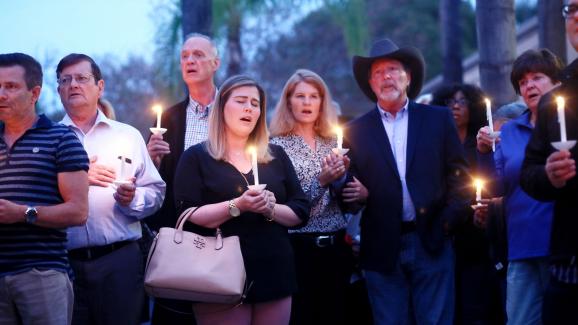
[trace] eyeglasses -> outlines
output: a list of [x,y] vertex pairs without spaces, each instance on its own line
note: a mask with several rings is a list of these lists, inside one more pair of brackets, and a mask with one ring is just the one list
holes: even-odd
[[565,19],[569,19],[573,17],[578,11],[578,5],[572,4],[570,5],[564,5],[562,9],[562,14]]
[[58,84],[62,86],[66,86],[70,85],[73,79],[79,84],[87,84],[94,76],[91,74],[78,74],[76,75],[66,75],[62,76],[57,80]]
[[449,98],[451,99],[447,99],[445,102],[448,107],[452,107],[457,104],[459,106],[465,107],[466,106],[470,103],[469,102],[468,100],[464,98],[457,99]]

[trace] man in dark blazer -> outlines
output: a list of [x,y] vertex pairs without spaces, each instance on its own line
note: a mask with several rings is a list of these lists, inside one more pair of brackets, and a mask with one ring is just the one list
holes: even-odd
[[[162,227],[175,227],[177,217],[173,193],[173,179],[177,164],[182,153],[192,145],[206,140],[207,136],[208,114],[216,96],[217,89],[214,83],[214,76],[220,65],[220,61],[216,46],[210,37],[200,34],[194,33],[187,36],[181,50],[180,60],[182,77],[187,87],[189,95],[186,99],[166,110],[162,116],[161,126],[167,129],[165,134],[154,134],[150,136],[147,146],[150,155],[167,185],[165,199],[161,208],[157,213],[147,219],[147,224],[152,230],[157,231]],[[156,299],[152,319],[152,324],[194,324],[194,319],[190,302],[169,301],[162,299]]]
[[[467,183],[466,164],[451,112],[446,108],[418,104],[412,101],[419,93],[423,82],[425,67],[423,58],[418,49],[412,47],[400,48],[387,38],[373,44],[369,57],[353,56],[353,72],[359,87],[376,105],[372,110],[349,124],[345,130],[346,144],[350,149],[351,171],[369,191],[361,221],[361,266],[365,272],[375,324],[405,324],[412,317],[419,324],[452,324],[454,312],[454,269],[453,254],[448,234],[457,224],[462,223],[471,190]],[[409,313],[412,305],[413,315]]]

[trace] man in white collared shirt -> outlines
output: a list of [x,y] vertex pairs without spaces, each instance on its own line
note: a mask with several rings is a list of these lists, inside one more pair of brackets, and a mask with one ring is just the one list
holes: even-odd
[[104,82],[99,68],[93,59],[83,54],[70,54],[62,59],[57,66],[58,90],[66,114],[61,122],[71,128],[76,134],[90,157],[89,180],[89,215],[86,225],[68,229],[69,258],[76,277],[74,284],[75,300],[72,324],[138,324],[144,294],[142,274],[143,260],[137,241],[141,236],[140,220],[152,214],[159,209],[164,198],[165,185],[148,154],[143,138],[137,130],[129,125],[108,119],[98,108],[97,103],[104,89]]

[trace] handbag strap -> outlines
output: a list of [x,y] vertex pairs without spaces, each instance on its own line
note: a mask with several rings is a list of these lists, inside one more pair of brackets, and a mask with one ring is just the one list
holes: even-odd
[[[181,213],[177,221],[176,227],[176,231],[175,231],[173,240],[177,243],[181,243],[183,239],[183,231],[184,223],[201,207],[189,207]],[[220,228],[216,228],[215,236],[217,240],[216,239],[216,244],[215,249],[220,250],[223,246],[223,242],[222,233]]]
[[177,221],[175,228],[182,231],[184,224],[189,218],[189,217],[193,215],[195,211],[199,209],[199,207],[189,207],[181,213]]

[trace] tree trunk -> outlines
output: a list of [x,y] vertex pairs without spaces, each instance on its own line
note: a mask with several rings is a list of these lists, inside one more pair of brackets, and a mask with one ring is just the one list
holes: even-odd
[[563,0],[539,0],[538,3],[539,38],[539,46],[543,48],[547,48],[561,58],[565,63],[567,59],[566,47],[565,22],[562,13]]
[[203,34],[208,36],[212,36],[212,31],[211,27],[212,23],[212,0],[181,0],[182,18],[182,26],[183,38],[189,34],[194,32]]
[[462,58],[462,30],[460,24],[460,10],[461,0],[440,0],[439,8],[441,35],[441,41],[443,61],[443,84],[454,83],[462,83],[463,79]]
[[228,23],[227,30],[227,51],[228,59],[227,74],[227,78],[234,75],[240,74],[242,70],[243,57],[243,53],[240,39],[241,35],[242,15],[239,10],[231,10]]
[[516,95],[509,79],[512,66],[516,53],[516,40],[514,6],[514,0],[476,0],[476,20],[479,54],[479,67],[481,86],[484,91],[488,94],[493,103],[493,109],[516,100]]

